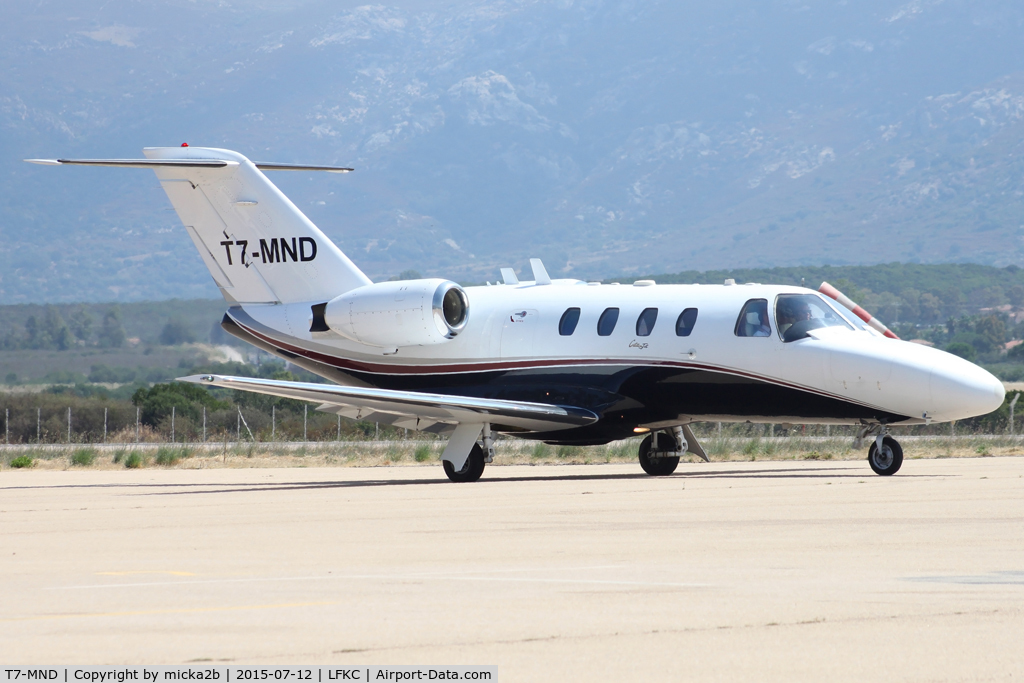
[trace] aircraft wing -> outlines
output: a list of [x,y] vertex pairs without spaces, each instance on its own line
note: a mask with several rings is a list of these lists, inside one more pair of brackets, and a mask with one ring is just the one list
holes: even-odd
[[587,425],[597,421],[599,416],[588,410],[569,406],[430,393],[216,375],[192,375],[178,380],[204,385],[266,394],[300,400],[320,402],[319,410],[337,413],[350,418],[381,422],[396,426],[440,433],[451,432],[458,423],[491,423],[499,431],[509,428],[528,431],[550,431]]

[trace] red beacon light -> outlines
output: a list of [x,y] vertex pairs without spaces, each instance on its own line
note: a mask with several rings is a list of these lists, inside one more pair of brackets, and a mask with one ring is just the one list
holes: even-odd
[[183,143],[180,146],[184,148],[189,146],[187,142]]

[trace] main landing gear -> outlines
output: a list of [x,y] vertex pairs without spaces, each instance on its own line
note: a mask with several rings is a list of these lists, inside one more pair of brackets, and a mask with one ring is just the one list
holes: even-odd
[[[456,483],[475,482],[482,476],[486,464],[492,462],[495,452],[493,435],[489,423],[478,424],[468,423],[459,423],[451,436],[442,457],[444,472],[451,481]],[[468,451],[468,455],[463,459],[460,455]]]
[[479,444],[474,444],[463,466],[460,470],[456,471],[450,461],[446,460],[443,461],[443,466],[445,473],[451,481],[460,483],[465,482],[473,482],[479,480],[485,468],[485,458],[483,450]]
[[648,474],[652,476],[666,476],[672,474],[678,466],[680,455],[686,448],[680,449],[673,436],[662,432],[658,432],[645,437],[640,445],[638,454],[641,467]]
[[677,467],[681,456],[688,451],[709,462],[708,456],[697,440],[689,425],[673,426],[669,431],[654,432],[641,441],[638,455],[641,467],[648,474],[652,476],[666,476],[672,474]]
[[883,425],[872,425],[863,427],[858,434],[855,447],[859,446],[866,436],[873,435],[874,439],[869,448],[868,454],[869,465],[876,474],[884,476],[894,475],[901,467],[903,460],[903,451],[898,441],[888,434],[887,428]]

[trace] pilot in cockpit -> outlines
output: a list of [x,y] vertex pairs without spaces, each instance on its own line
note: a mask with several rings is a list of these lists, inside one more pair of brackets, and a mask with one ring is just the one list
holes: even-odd
[[812,315],[812,311],[806,302],[800,297],[786,297],[780,299],[776,313],[779,333],[784,336],[788,329],[794,324],[798,322],[811,319]]

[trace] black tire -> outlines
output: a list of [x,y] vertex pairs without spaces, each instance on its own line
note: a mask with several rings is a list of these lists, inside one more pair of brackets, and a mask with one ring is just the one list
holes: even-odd
[[461,483],[464,482],[474,482],[480,479],[485,467],[485,459],[482,449],[479,444],[474,444],[472,449],[461,470],[456,471],[451,463],[447,460],[443,461],[443,467],[446,475],[453,482]]
[[883,437],[882,453],[876,453],[877,447],[876,442],[872,442],[868,454],[868,460],[872,469],[877,475],[888,476],[895,474],[901,467],[903,460],[903,452],[901,447],[895,439],[889,436]]
[[[654,435],[649,435],[641,442],[639,450],[639,461],[642,468],[646,473],[652,476],[664,476],[671,475],[677,467],[680,459],[678,456],[664,457],[650,457]],[[659,433],[658,435],[660,450],[665,451],[674,451],[676,446],[671,436]]]

